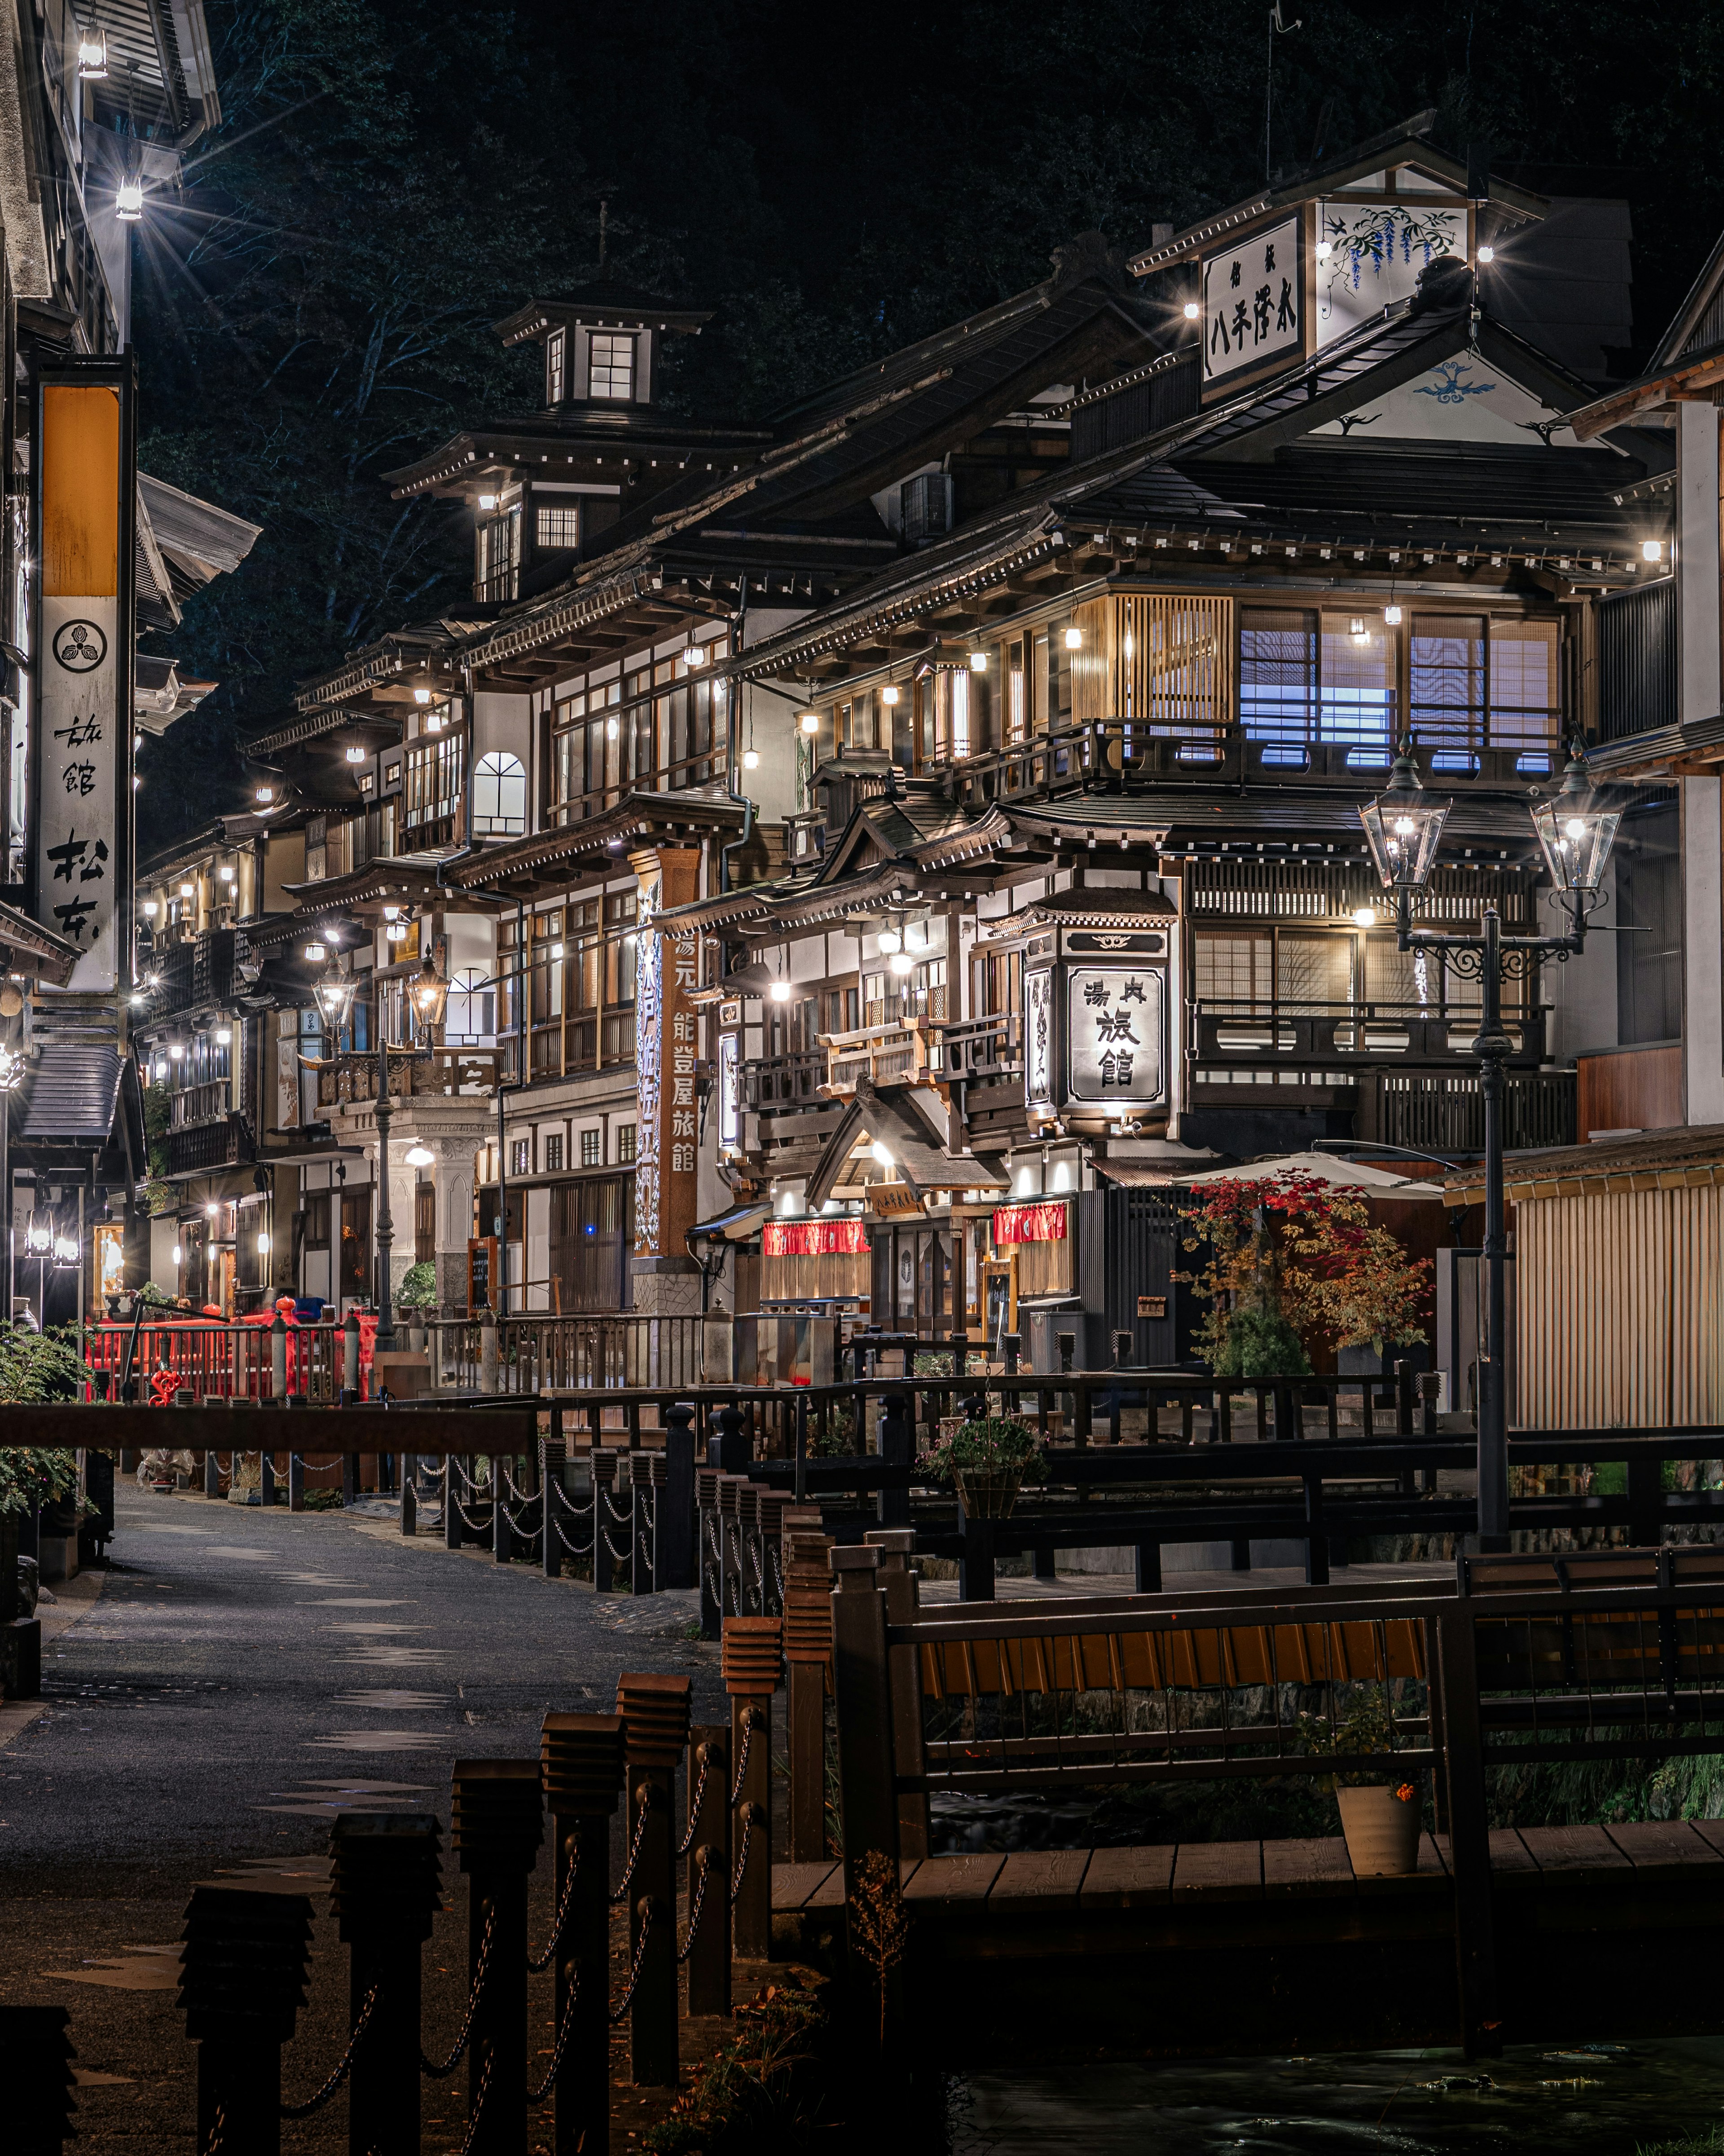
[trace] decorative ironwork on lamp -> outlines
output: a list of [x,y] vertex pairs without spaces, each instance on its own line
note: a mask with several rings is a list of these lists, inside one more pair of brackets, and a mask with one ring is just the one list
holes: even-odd
[[409,994],[418,1019],[428,1029],[443,1023],[449,993],[449,981],[439,973],[434,957],[428,955],[411,984]]
[[347,1018],[354,996],[356,983],[351,978],[341,974],[337,960],[332,956],[315,985],[313,993],[319,1009],[330,1034],[338,1035]]
[[1532,818],[1552,883],[1560,890],[1574,894],[1589,894],[1600,889],[1622,814],[1593,784],[1579,742],[1572,743],[1570,758],[1557,794],[1532,806]]
[[1403,737],[1385,792],[1358,811],[1379,878],[1385,890],[1409,891],[1424,888],[1432,870],[1451,803],[1428,795],[1413,752],[1410,737]]

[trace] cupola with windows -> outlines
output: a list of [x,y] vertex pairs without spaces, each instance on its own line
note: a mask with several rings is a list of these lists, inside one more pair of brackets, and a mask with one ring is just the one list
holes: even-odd
[[544,351],[544,404],[548,410],[579,409],[584,417],[596,412],[624,413],[651,407],[654,400],[659,341],[668,334],[698,334],[711,313],[618,283],[600,282],[554,300],[532,300],[494,326],[506,346],[537,342]]

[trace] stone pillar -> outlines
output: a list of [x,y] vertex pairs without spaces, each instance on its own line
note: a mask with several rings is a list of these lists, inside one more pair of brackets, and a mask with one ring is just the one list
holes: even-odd
[[692,930],[680,937],[656,928],[657,917],[698,896],[700,857],[693,849],[643,849],[629,856],[640,884],[636,1003],[638,1120],[633,1295],[637,1310],[666,1317],[699,1314],[701,1281],[685,1239],[698,1218],[698,1104],[695,1090],[699,1019],[687,996],[699,983],[699,938]]

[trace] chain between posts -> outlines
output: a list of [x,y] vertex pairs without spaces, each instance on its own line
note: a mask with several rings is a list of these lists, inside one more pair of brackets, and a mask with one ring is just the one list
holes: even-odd
[[617,1889],[608,1897],[613,1905],[624,1899],[636,1868],[643,1842],[650,1807],[649,1803],[644,1803],[623,1876]]
[[609,2010],[609,2020],[613,2025],[621,2020],[630,2007],[644,1963],[646,1951],[658,1903],[653,1897],[645,1897],[642,1902],[643,1926],[634,1962],[621,1999]]
[[469,2156],[476,2138],[490,2082],[495,2053],[494,2049],[487,2054],[475,2102],[469,2118],[467,2134],[459,2156]]
[[695,1789],[689,1802],[690,1823],[687,1833],[675,1851],[675,1859],[680,1860],[687,1855],[693,1845],[710,1772],[712,1753],[711,1747],[702,1744],[701,1749],[703,1755]]
[[739,1801],[745,1782],[755,1719],[752,1712],[744,1717],[742,1738],[734,1782],[730,1792],[729,1804],[733,1810]]
[[536,2091],[529,2089],[526,2100],[530,2107],[541,2104],[552,2091],[560,2070],[574,2019],[574,2011],[580,1989],[580,1969],[577,1965],[551,2062],[544,2081]]
[[679,1964],[685,1964],[692,1952],[698,1934],[709,1881],[718,1863],[716,1856],[709,1845],[702,1845],[706,1860],[700,1866],[699,1883],[690,1915],[688,1931],[683,1945],[677,1952],[676,1958]]
[[280,2117],[288,2120],[303,2119],[313,2114],[335,2095],[349,2072],[377,2000],[380,1987],[374,1984],[365,1998],[359,2019],[350,2038],[347,2047],[322,2087],[307,2101],[300,2104],[280,2103]]
[[529,1948],[526,1964],[529,1973],[540,1974],[549,1967],[561,1945],[572,1902],[573,1892],[579,1869],[579,1851],[577,1845],[569,1868],[561,1904],[555,1917],[552,1938],[541,1957],[535,1958]]
[[465,2017],[454,2048],[448,2060],[439,2066],[434,2064],[421,2047],[419,2056],[422,2073],[434,2080],[443,2078],[454,2070],[466,2050],[487,1976],[495,1928],[495,1906],[488,1916],[480,1948],[480,1964],[470,1992]]
[[729,1900],[732,1907],[738,1901],[747,1869],[752,1832],[758,1807],[752,1804],[741,1809],[742,1830],[737,1867],[730,1887]]

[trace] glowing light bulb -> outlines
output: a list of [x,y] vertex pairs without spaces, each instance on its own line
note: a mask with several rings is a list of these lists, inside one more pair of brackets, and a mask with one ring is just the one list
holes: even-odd
[[884,686],[881,691],[882,703],[890,707],[896,706],[900,700],[900,691],[896,685],[888,684]]
[[968,655],[969,665],[972,671],[980,674],[986,671],[988,663],[988,654],[984,650],[976,649],[970,652]]
[[1391,626],[1399,625],[1403,617],[1403,611],[1399,604],[1391,604],[1384,608],[1383,618],[1385,624]]
[[255,789],[254,798],[259,804],[266,806],[273,802],[275,796],[273,788],[267,786],[261,786]]
[[1414,820],[1409,817],[1403,816],[1396,819],[1393,828],[1395,834],[1403,839],[1414,834],[1416,829]]
[[1328,239],[1319,240],[1316,246],[1315,252],[1316,259],[1321,262],[1328,260],[1333,254],[1333,243]]
[[1355,925],[1362,928],[1369,928],[1376,925],[1377,916],[1375,909],[1370,906],[1362,906],[1355,909],[1352,916]]
[[1650,563],[1657,563],[1663,560],[1663,542],[1658,540],[1646,540],[1642,542],[1641,550],[1642,559]]
[[1069,651],[1081,649],[1083,644],[1082,630],[1075,626],[1069,626],[1064,632],[1064,646]]
[[432,691],[428,688],[414,688],[413,694],[415,703],[420,706],[428,706],[432,701]]
[[177,1243],[172,1247],[170,1255],[172,1263],[176,1266],[181,1265],[182,1260],[182,1246]]
[[744,752],[741,759],[742,766],[746,770],[753,771],[759,767],[761,759],[758,752],[752,748]]
[[346,760],[349,764],[362,764],[367,759],[367,752],[363,747],[349,746],[345,752]]
[[1476,250],[1476,258],[1479,263],[1487,264],[1495,259],[1495,250],[1493,246],[1487,244],[1480,245]]
[[1195,321],[1198,318],[1199,311],[1198,305],[1195,300],[1185,302],[1183,310],[1183,318],[1188,321]]
[[909,975],[913,969],[914,961],[909,954],[900,952],[892,956],[889,962],[890,970],[894,975],[900,978]]
[[773,981],[769,990],[770,999],[777,1004],[787,1003],[790,998],[792,991],[790,983],[781,979]]
[[888,928],[881,930],[878,941],[880,951],[884,954],[890,955],[899,952],[902,947],[901,938],[898,932]]
[[135,178],[121,182],[115,194],[115,215],[118,222],[140,222],[142,214],[143,191],[141,182]]
[[227,1046],[231,1045],[233,1036],[231,1029],[224,1027],[217,1029],[213,1036],[216,1045],[219,1046]]
[[803,734],[811,737],[818,732],[819,722],[818,715],[812,711],[800,715],[799,723]]
[[890,1149],[883,1141],[875,1140],[871,1144],[870,1149],[870,1157],[882,1168],[891,1168],[894,1164],[894,1158]]
[[259,1232],[257,1238],[257,1250],[260,1256],[267,1256],[271,1251],[271,1239],[268,1232]]
[[1564,827],[1567,836],[1576,842],[1582,840],[1587,834],[1587,824],[1582,819],[1576,818],[1569,820]]
[[480,511],[491,511],[496,507],[498,497],[495,493],[480,493],[477,498],[477,505]]

